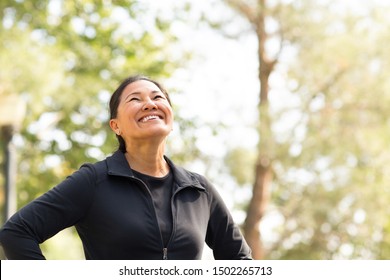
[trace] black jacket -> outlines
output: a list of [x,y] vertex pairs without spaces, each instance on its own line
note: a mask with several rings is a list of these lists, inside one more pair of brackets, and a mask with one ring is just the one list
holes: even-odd
[[38,245],[63,229],[74,225],[82,241],[86,259],[184,259],[200,259],[205,241],[212,250],[215,259],[251,259],[251,253],[237,226],[233,222],[231,215],[214,188],[204,177],[176,166],[166,158],[173,173],[174,181],[172,200],[173,229],[169,244],[164,248],[151,195],[145,184],[134,176],[122,152],[118,151],[104,160],[94,164],[86,164],[50,191],[27,205],[10,218],[0,231],[0,240],[8,259],[45,259]]

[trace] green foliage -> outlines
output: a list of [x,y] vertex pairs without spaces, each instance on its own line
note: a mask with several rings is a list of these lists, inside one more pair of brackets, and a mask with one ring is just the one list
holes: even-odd
[[[309,29],[302,30],[301,37],[296,39],[294,47],[297,51],[297,58],[291,66],[287,77],[291,83],[298,85],[292,90],[294,97],[300,100],[301,121],[294,126],[291,133],[293,137],[283,143],[291,153],[278,155],[282,168],[276,170],[278,179],[273,196],[285,220],[284,225],[295,224],[290,228],[283,225],[280,229],[285,242],[278,243],[281,247],[272,246],[270,257],[293,259],[328,259],[389,258],[376,253],[376,248],[389,233],[385,231],[389,212],[385,205],[390,197],[383,176],[389,172],[388,167],[389,158],[385,150],[390,135],[388,127],[389,119],[386,108],[389,100],[388,82],[383,78],[383,74],[390,70],[388,60],[390,53],[386,52],[382,42],[387,35],[376,27],[389,24],[383,17],[375,17],[369,13],[365,16],[356,16],[352,14],[341,15],[319,7],[310,11],[305,18],[310,18],[310,14],[323,13],[321,22],[311,24]],[[291,148],[298,146],[300,151],[295,153]],[[369,33],[370,40],[361,40]],[[286,174],[291,174],[290,180],[286,180]],[[297,195],[301,199],[294,199]]]
[[225,163],[229,169],[230,173],[237,181],[239,185],[251,184],[254,176],[254,168],[256,160],[256,152],[247,148],[238,147],[228,152]]
[[20,1],[7,0],[1,1],[0,10],[2,21],[0,25],[0,85],[18,94],[27,101],[27,112],[22,128],[15,140],[18,150],[18,170],[17,183],[19,208],[54,186],[85,162],[95,162],[116,150],[117,142],[108,125],[108,101],[111,93],[119,84],[121,80],[130,75],[141,73],[157,79],[169,76],[175,68],[185,63],[186,54],[171,51],[176,41],[170,30],[170,21],[159,16],[156,12],[150,14],[151,8],[146,4],[131,0],[113,1],[94,1],[82,0],[70,1],[52,0]]
[[[267,7],[267,28],[273,35],[270,46],[282,39],[282,51],[279,55],[279,61],[271,79],[270,105],[273,130],[273,135],[260,135],[260,147],[262,139],[269,136],[276,146],[273,167],[275,174],[272,191],[272,201],[262,225],[263,235],[269,259],[386,259],[390,257],[387,244],[389,240],[389,210],[387,206],[390,196],[388,189],[390,159],[388,151],[390,136],[388,107],[390,95],[387,74],[390,70],[390,52],[385,43],[389,38],[389,5],[359,3],[359,10],[354,9],[349,1],[275,1]],[[251,6],[255,2],[230,0],[230,2]],[[270,47],[269,58],[277,55]],[[239,182],[241,174],[236,174]]]

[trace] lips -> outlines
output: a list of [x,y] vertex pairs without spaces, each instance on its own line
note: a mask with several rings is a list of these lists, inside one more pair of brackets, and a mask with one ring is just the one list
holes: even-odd
[[156,114],[153,114],[145,116],[140,119],[139,118],[139,122],[143,122],[143,123],[148,121],[151,120],[159,119],[163,119],[162,116]]

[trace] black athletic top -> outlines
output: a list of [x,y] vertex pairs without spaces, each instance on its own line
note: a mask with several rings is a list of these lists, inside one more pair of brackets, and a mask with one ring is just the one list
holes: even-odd
[[171,200],[173,181],[173,177],[171,171],[163,178],[150,176],[133,170],[134,175],[145,183],[151,193],[156,212],[157,218],[161,233],[163,241],[165,247],[167,245],[172,232],[172,221]]
[[166,157],[173,178],[171,204],[172,230],[167,244],[162,238],[160,226],[170,224],[167,213],[156,210],[157,203],[153,201],[153,194],[144,182],[135,176],[122,152],[118,151],[111,156],[94,164],[86,164],[55,187],[20,210],[7,221],[0,231],[0,241],[8,259],[45,259],[38,245],[65,228],[75,226],[82,242],[86,259],[117,260],[177,259],[182,260],[200,259],[205,242],[213,251],[214,259],[251,259],[251,252],[225,205],[215,189],[204,177],[175,165]]

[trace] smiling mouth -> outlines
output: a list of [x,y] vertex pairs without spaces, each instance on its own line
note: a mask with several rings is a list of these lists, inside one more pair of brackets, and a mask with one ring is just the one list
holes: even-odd
[[144,123],[145,122],[146,122],[150,120],[161,119],[163,118],[157,115],[149,115],[147,116],[146,116],[140,119],[139,121]]

